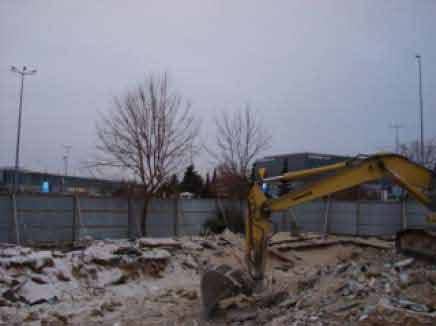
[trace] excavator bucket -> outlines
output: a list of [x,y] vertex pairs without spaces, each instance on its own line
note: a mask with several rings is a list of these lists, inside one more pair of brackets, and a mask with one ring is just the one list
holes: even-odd
[[220,265],[204,273],[201,280],[201,285],[202,311],[204,320],[210,319],[213,315],[218,305],[219,301],[242,293],[246,295],[251,295],[254,287],[253,281],[242,271],[238,269],[233,269],[227,265]]
[[[426,258],[436,263],[436,193],[432,193],[429,197],[430,197],[429,211],[427,213],[426,220],[427,224],[424,229],[407,229],[400,231],[396,234],[396,248],[397,252],[410,256]],[[436,181],[434,181],[433,189],[436,188]]]
[[428,230],[420,229],[407,229],[398,232],[396,236],[396,248],[397,252],[401,253],[408,256],[412,256],[425,258],[430,260],[436,262],[436,233]]

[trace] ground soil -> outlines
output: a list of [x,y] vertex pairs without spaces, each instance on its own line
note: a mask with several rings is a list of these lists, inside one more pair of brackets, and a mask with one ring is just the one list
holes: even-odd
[[[395,264],[408,258],[396,254],[390,242],[373,239],[373,246],[341,242],[322,245],[323,241],[339,239],[333,236],[323,240],[312,234],[299,240],[283,234],[271,240],[280,243],[269,247],[286,257],[285,261],[273,254],[269,254],[266,281],[263,290],[250,297],[238,296],[220,306],[212,320],[206,321],[202,318],[200,283],[202,273],[213,265],[225,264],[244,270],[243,238],[227,232],[223,235],[204,238],[177,238],[177,246],[155,246],[170,253],[163,270],[158,273],[142,272],[138,274],[129,272],[128,277],[117,278],[117,282],[102,284],[102,278],[110,279],[120,266],[105,265],[104,261],[86,261],[86,268],[98,268],[97,277],[93,279],[71,273],[69,281],[50,281],[56,290],[57,299],[31,305],[18,299],[16,303],[4,298],[0,303],[0,325],[109,325],[113,326],[168,325],[355,325],[366,322],[381,299],[411,301],[416,304],[413,309],[424,309],[426,314],[434,314],[436,307],[436,276],[436,266],[431,263],[415,260],[408,266],[397,269]],[[55,259],[55,266],[45,268],[38,274],[49,278],[58,265],[74,271],[71,254]],[[3,295],[8,288],[7,278],[17,278],[26,269],[7,268],[2,266],[0,279]],[[295,249],[291,245],[307,241],[308,247]],[[424,295],[417,295],[424,287],[428,293]],[[309,246],[312,241],[317,241],[317,245]],[[120,244],[111,242],[115,247]]]

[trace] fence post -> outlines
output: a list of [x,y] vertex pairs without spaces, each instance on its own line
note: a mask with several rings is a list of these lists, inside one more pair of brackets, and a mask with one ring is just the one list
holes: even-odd
[[327,199],[325,211],[324,218],[324,237],[326,237],[328,233],[329,229],[329,214],[331,202],[331,199],[329,195],[327,198]]
[[284,210],[281,215],[281,225],[279,231],[286,231],[288,229],[286,224],[287,220],[287,210]]
[[18,221],[18,212],[17,207],[16,194],[14,193],[13,192],[11,196],[12,206],[12,232],[15,242],[17,245],[21,245],[20,233],[20,229]]
[[178,237],[179,235],[180,214],[180,207],[179,198],[176,198],[174,201],[175,212],[174,217],[174,225],[173,223],[174,229],[173,227],[174,236]]
[[300,229],[298,225],[297,224],[296,217],[292,208],[290,208],[288,209],[290,220],[289,218],[290,224],[290,230],[291,236],[299,237],[300,233]]
[[132,207],[131,198],[129,195],[127,198],[127,220],[128,224],[127,226],[128,230],[127,231],[127,235],[129,239],[134,239],[132,227]]
[[408,228],[407,211],[407,199],[405,199],[403,198],[401,202],[402,206],[401,205],[402,217],[402,223],[403,229],[407,229]]
[[355,235],[357,236],[359,233],[359,227],[361,211],[360,202],[358,199],[356,202],[356,210],[355,227]]
[[79,198],[76,194],[73,197],[73,242],[80,240],[81,221],[80,210],[80,205]]

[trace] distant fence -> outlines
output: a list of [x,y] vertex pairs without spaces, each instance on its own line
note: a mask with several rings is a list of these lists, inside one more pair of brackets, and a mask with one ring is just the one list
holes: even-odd
[[[46,242],[71,242],[91,235],[94,239],[113,238],[135,238],[138,234],[138,222],[143,210],[143,200],[118,197],[98,197],[43,194],[27,194],[23,193],[16,196],[8,195],[0,195],[0,242],[16,242],[17,237],[22,243],[28,244]],[[274,213],[272,219],[277,231],[291,231],[291,216],[301,230],[307,231],[369,236],[393,235],[397,231],[407,227],[421,227],[425,225],[425,209],[415,202],[395,202],[361,201],[354,202],[338,201],[324,201],[320,200],[301,205],[287,212]],[[213,199],[153,199],[148,207],[147,231],[149,236],[160,237],[190,235],[197,235],[201,232],[203,224],[209,219],[215,217],[217,212],[217,202]],[[238,202],[226,201],[224,205],[242,205]]]
[[[139,221],[143,211],[143,201],[139,199],[132,199],[121,197],[100,197],[42,194],[23,194],[11,195],[0,195],[0,242],[16,242],[17,237],[23,243],[58,242],[69,242],[82,239],[87,236],[97,239],[112,238],[133,238],[138,236]],[[203,225],[207,220],[216,216],[216,204],[214,199],[195,199],[191,200],[163,199],[155,199],[150,202],[148,209],[147,230],[149,236],[158,237],[189,235],[195,235],[200,233]]]
[[272,219],[278,231],[291,231],[291,226],[290,222],[293,216],[297,227],[303,231],[349,235],[372,236],[387,236],[394,235],[396,232],[406,228],[418,228],[427,226],[426,219],[427,209],[420,204],[414,201],[338,201],[334,200],[316,201],[300,205],[286,212],[274,213]]

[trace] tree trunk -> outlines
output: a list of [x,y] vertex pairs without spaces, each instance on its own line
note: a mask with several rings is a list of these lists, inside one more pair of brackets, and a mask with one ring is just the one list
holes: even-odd
[[150,197],[147,195],[145,195],[144,198],[143,206],[143,210],[140,223],[140,234],[142,237],[146,236],[144,237],[148,236],[147,227],[148,205],[149,207]]

